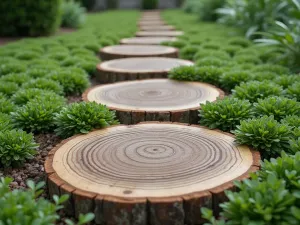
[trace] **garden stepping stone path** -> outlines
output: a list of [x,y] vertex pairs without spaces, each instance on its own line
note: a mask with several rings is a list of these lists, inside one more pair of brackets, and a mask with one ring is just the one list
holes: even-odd
[[121,39],[120,43],[122,44],[137,45],[159,45],[163,42],[176,41],[177,39],[173,37],[134,37],[132,38],[127,38]]
[[100,84],[111,83],[127,80],[132,80],[154,78],[167,78],[169,71],[174,68],[180,66],[192,66],[194,63],[190,61],[179,59],[160,57],[148,57],[144,58],[140,57],[138,58],[131,58],[117,59],[103,62],[97,66],[97,70],[96,77]]
[[121,124],[134,124],[145,121],[167,121],[197,124],[199,120],[198,116],[198,112],[200,108],[200,103],[211,102],[224,96],[224,92],[208,84],[197,82],[181,82],[164,79],[152,79],[150,80],[132,81],[120,82],[112,84],[98,86],[86,91],[83,95],[83,100],[106,105],[109,108],[116,111],[116,114]]
[[94,221],[98,224],[106,224],[169,225],[200,224],[204,222],[201,218],[200,207],[207,207],[218,210],[218,204],[224,201],[224,190],[233,188],[232,180],[237,180],[247,177],[249,173],[258,170],[259,154],[246,146],[236,146],[233,135],[197,126],[190,126],[179,124],[154,122],[128,126],[120,125],[94,131],[88,134],[75,136],[63,142],[51,151],[46,163],[45,168],[48,178],[49,195],[69,193],[71,197],[65,204],[65,210],[68,214],[77,216],[81,213],[94,212],[96,217]]
[[138,37],[175,37],[183,35],[183,32],[179,31],[139,31],[141,32],[137,32],[136,35]]
[[117,59],[121,58],[138,57],[164,57],[177,58],[178,56],[178,51],[176,48],[164,46],[146,45],[118,45],[114,46],[109,46],[105,47],[100,50],[100,56],[103,61]]
[[141,26],[140,29],[142,31],[171,31],[176,29],[172,26],[166,25],[162,25],[164,26]]
[[148,25],[146,26],[151,26],[156,25],[154,26],[159,25],[166,25],[163,21],[159,20],[155,20],[153,21],[150,20],[146,21],[142,21],[138,23],[139,26],[143,26]]

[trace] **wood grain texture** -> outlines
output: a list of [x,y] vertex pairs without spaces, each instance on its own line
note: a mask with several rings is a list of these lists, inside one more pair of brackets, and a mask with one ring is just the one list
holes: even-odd
[[159,45],[163,42],[172,41],[176,41],[177,39],[173,37],[135,37],[131,38],[125,38],[120,40],[120,44],[122,44],[127,45],[125,44],[134,45]]
[[139,37],[175,37],[180,36],[184,34],[182,31],[140,31],[136,33],[136,36]]
[[[207,101],[212,102],[219,98],[223,98],[225,93],[221,90],[209,84],[197,82],[182,82],[165,79],[149,79],[147,80],[120,82],[112,84],[100,85],[87,90],[82,97],[84,101],[96,102],[105,105],[112,110],[115,110],[117,117],[122,124],[135,124],[144,121],[167,121],[187,123],[194,122],[195,124],[199,122],[198,111],[200,108],[200,103],[204,103]],[[195,110],[198,114],[192,114]]]
[[156,78],[167,78],[168,72],[172,69],[179,66],[190,66],[195,64],[190,61],[180,59],[161,57],[147,57],[141,58],[135,57],[133,58],[129,58],[117,59],[103,62],[97,66],[96,78],[100,84],[104,84],[117,82],[126,80]]
[[161,57],[178,58],[178,51],[176,48],[164,46],[146,45],[116,45],[114,46],[108,46],[101,49],[99,54],[102,61],[106,61],[110,60],[123,58],[138,57]]
[[188,126],[184,124],[148,122],[137,125],[126,126],[122,125],[113,126],[102,130],[97,130],[85,135],[79,135],[68,140],[55,149],[52,162],[55,173],[48,176],[52,183],[48,183],[53,191],[49,194],[57,194],[70,193],[71,197],[68,203],[69,213],[73,213],[78,217],[79,213],[94,212],[96,216],[95,223],[114,225],[123,224],[146,225],[174,225],[188,225],[201,224],[205,221],[200,216],[200,207],[214,208],[216,215],[219,209],[218,204],[226,199],[224,191],[230,189],[234,190],[232,181],[243,177],[247,177],[250,172],[254,172],[260,168],[256,166],[259,154],[246,146],[237,146],[234,142],[234,136],[217,130],[212,130],[199,126]]

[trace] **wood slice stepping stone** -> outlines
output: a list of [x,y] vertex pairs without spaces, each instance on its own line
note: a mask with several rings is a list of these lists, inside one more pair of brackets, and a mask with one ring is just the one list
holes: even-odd
[[212,208],[217,213],[219,203],[224,202],[224,190],[233,189],[232,181],[246,178],[250,172],[258,171],[259,153],[251,150],[248,146],[237,146],[234,142],[235,138],[229,134],[196,126],[188,126],[180,124],[162,123],[147,123],[128,126],[120,125],[94,131],[88,134],[76,136],[64,141],[50,152],[44,166],[48,177],[48,188],[50,196],[55,195],[70,194],[71,198],[64,204],[64,210],[68,215],[78,217],[80,213],[95,212],[95,224],[118,225],[122,224],[139,225],[189,225],[200,224],[205,221],[201,218],[200,207]]
[[97,86],[86,91],[83,95],[83,100],[106,105],[109,108],[116,111],[116,114],[121,124],[134,124],[145,121],[167,121],[197,124],[199,120],[198,116],[200,107],[200,103],[211,102],[224,97],[224,92],[209,84],[197,82],[182,82],[165,79],[146,80],[121,82],[112,84]]
[[120,44],[138,45],[159,45],[163,42],[170,41],[176,41],[177,39],[173,37],[132,37],[134,38],[129,38],[121,39]]
[[100,50],[100,56],[103,61],[117,59],[121,58],[138,57],[164,57],[177,58],[178,56],[178,51],[176,48],[164,46],[146,45],[118,45],[114,46],[109,46],[105,47]]
[[146,26],[161,25],[166,25],[165,22],[160,20],[161,21],[142,21],[138,23],[139,26],[143,26],[148,25]]
[[127,80],[133,80],[153,78],[167,78],[168,72],[172,69],[176,67],[183,66],[190,66],[195,64],[190,61],[180,59],[160,57],[140,57],[138,58],[129,58],[117,59],[103,62],[97,66],[97,70],[96,77],[100,84],[111,83]]
[[136,36],[139,37],[175,37],[183,35],[184,33],[180,31],[140,31],[136,33]]
[[175,30],[175,27],[169,25],[166,25],[162,26],[141,26],[140,29],[142,31],[170,31]]

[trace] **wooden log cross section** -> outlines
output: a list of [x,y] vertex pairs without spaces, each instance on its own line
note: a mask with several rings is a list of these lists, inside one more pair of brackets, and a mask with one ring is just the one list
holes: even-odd
[[86,91],[83,95],[83,100],[92,102],[94,101],[100,104],[104,104],[109,108],[116,111],[116,114],[121,124],[134,124],[145,121],[167,121],[197,124],[199,120],[198,116],[200,107],[200,103],[204,103],[207,101],[213,102],[218,98],[223,98],[224,92],[211,85],[198,82],[181,82],[164,79],[148,79],[149,80],[119,82],[112,84],[97,86]]
[[185,60],[172,58],[160,57],[147,57],[145,58],[128,58],[118,59],[107,61],[97,65],[97,69],[96,78],[100,84],[111,83],[127,80],[147,79],[150,78],[167,78],[168,72],[172,69],[179,66],[192,66],[193,62]]
[[246,178],[250,172],[258,171],[259,161],[259,153],[251,150],[248,146],[236,146],[233,135],[197,126],[189,126],[180,124],[162,123],[145,123],[143,124],[127,126],[123,125],[114,126],[101,130],[97,130],[85,135],[79,135],[64,141],[51,151],[45,163],[45,169],[48,176],[48,187],[50,195],[70,194],[71,198],[64,204],[67,215],[78,217],[80,213],[95,212],[95,224],[116,225],[188,225],[201,224],[205,221],[201,218],[200,207],[206,207],[214,209],[215,214],[219,211],[218,204],[226,200],[224,190],[234,189],[232,181]]
[[113,46],[109,46],[105,47],[100,50],[100,56],[103,61],[111,60],[116,59],[122,58],[137,57],[161,57],[178,58],[178,51],[176,48],[164,46],[146,45],[117,45]]
[[168,25],[165,25],[161,26],[140,26],[140,30],[143,31],[171,31],[175,30],[175,27]]
[[140,31],[136,33],[136,36],[139,37],[175,37],[180,36],[184,34],[182,31]]
[[125,38],[120,40],[120,44],[127,45],[127,44],[132,45],[159,45],[163,42],[169,42],[176,41],[177,39],[173,37],[134,37],[132,38]]

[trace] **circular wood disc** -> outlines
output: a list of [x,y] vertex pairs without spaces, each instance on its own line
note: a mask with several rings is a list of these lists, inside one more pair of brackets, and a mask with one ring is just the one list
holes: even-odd
[[136,36],[139,37],[175,37],[183,35],[183,32],[179,31],[140,31],[136,33]]
[[[126,126],[118,125],[101,130],[97,130],[85,135],[79,135],[65,141],[50,152],[50,157],[46,160],[45,169],[48,176],[49,195],[68,193],[72,196],[65,206],[66,211],[75,212],[78,218],[79,213],[94,212],[97,224],[121,224],[116,221],[121,221],[125,224],[157,225],[162,224],[171,225],[197,224],[201,218],[200,208],[204,206],[214,209],[219,203],[224,201],[224,190],[232,188],[232,181],[248,177],[248,173],[258,169],[259,154],[246,146],[237,146],[234,142],[235,138],[228,134],[208,129],[198,126],[188,126],[180,124],[162,123],[146,123],[137,125]],[[69,210],[73,206],[74,210]]]
[[197,82],[181,82],[165,79],[153,79],[151,80],[146,80],[122,82],[106,85],[101,85],[88,90],[83,95],[83,100],[103,104],[116,111],[119,121],[123,124],[132,124],[144,121],[167,121],[189,123],[199,123],[198,112],[200,108],[200,103],[211,102],[224,96],[224,92],[208,84]]
[[164,46],[146,45],[118,45],[114,46],[109,46],[105,47],[100,50],[100,56],[103,61],[117,59],[121,58],[138,57],[164,57],[177,58],[178,56],[178,51],[176,48]]
[[97,66],[97,72],[96,76],[98,80],[101,84],[108,83],[113,83],[118,81],[131,80],[143,79],[152,78],[166,78],[170,70],[176,67],[185,65],[190,66],[194,64],[193,62],[185,60],[172,58],[158,57],[142,57],[140,58],[129,58],[117,59],[103,62]]
[[141,26],[140,29],[142,31],[171,31],[176,29],[172,26],[168,25],[163,25],[165,26]]
[[165,22],[161,21],[142,21],[138,23],[139,26],[143,26],[148,25],[146,26],[161,25],[166,25]]
[[163,42],[170,41],[176,41],[176,38],[172,37],[135,37],[131,38],[126,38],[121,40],[120,42],[121,44],[138,45],[159,45]]

